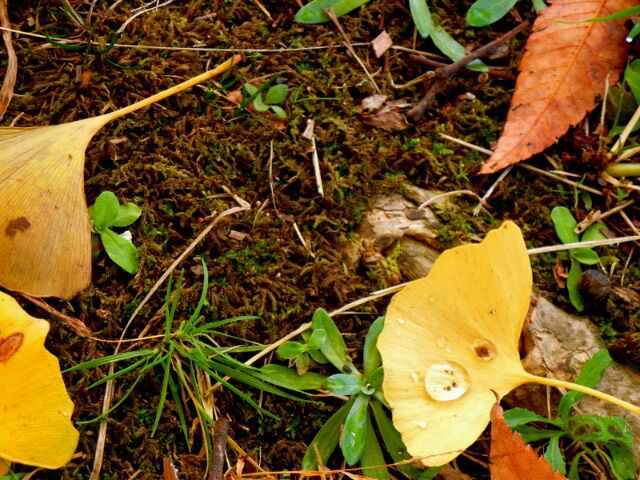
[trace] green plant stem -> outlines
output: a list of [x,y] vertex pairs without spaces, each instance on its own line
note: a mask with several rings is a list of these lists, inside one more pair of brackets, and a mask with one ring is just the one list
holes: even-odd
[[635,414],[640,414],[640,407],[620,399],[616,397],[599,391],[585,386],[557,379],[542,377],[534,375],[528,375],[529,381],[531,382],[578,392],[600,399],[620,407]]
[[625,177],[635,177],[640,176],[640,163],[613,163],[605,169],[606,173],[616,178]]

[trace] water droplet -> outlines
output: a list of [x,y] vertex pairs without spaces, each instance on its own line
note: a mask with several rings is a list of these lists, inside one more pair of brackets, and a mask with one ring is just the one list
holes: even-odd
[[491,309],[489,313],[492,315],[495,315],[497,312],[497,310],[495,309]]
[[437,337],[436,343],[438,347],[443,348],[447,345],[447,339],[444,337],[439,337],[438,339]]
[[468,373],[464,367],[454,362],[445,362],[431,365],[426,372],[424,385],[427,393],[433,400],[440,401],[450,401],[455,400],[463,396],[470,389],[470,378]]
[[397,320],[399,324],[403,325],[406,324],[406,320],[401,318],[397,318],[399,319]]
[[418,426],[423,429],[427,427],[427,422],[423,420],[422,420],[418,422]]
[[411,377],[415,383],[418,383],[419,381],[419,374],[417,372],[413,372],[411,375]]
[[632,37],[629,36],[625,38],[626,42],[631,43],[633,42],[633,37]]
[[452,352],[450,351],[452,351],[450,347],[446,347],[445,350],[445,352],[450,353]]
[[478,358],[487,361],[489,361],[496,357],[497,353],[497,350],[494,344],[490,340],[486,339],[478,339],[473,343],[472,347],[475,354]]
[[431,303],[435,303],[436,301],[436,297],[434,296],[433,296],[429,297],[430,304]]

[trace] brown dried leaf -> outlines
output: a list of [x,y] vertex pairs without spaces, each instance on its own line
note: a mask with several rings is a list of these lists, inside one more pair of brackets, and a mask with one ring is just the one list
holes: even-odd
[[407,108],[411,105],[403,101],[387,101],[387,96],[376,94],[362,100],[361,107],[362,111],[361,115],[361,119],[365,124],[389,131],[398,131],[406,129],[409,125],[405,117],[400,111]]
[[588,19],[605,16],[636,5],[636,0],[555,0],[549,7],[543,10],[534,23],[520,67],[520,72],[503,133],[492,155],[482,167],[481,173],[491,173],[526,159],[550,146],[572,126],[577,124],[585,115],[595,107],[596,97],[602,94],[607,76],[609,84],[615,83],[625,63],[628,44],[625,40],[627,32],[624,20],[587,23],[563,23],[568,22],[581,22]]
[[382,31],[372,42],[372,47],[376,56],[376,58],[380,58],[383,54],[387,52],[389,48],[393,45],[393,41],[389,35],[386,31]]
[[503,410],[497,402],[492,409],[491,414],[492,429],[491,434],[490,467],[491,480],[566,480],[566,477],[555,471],[551,467],[543,458],[539,457],[531,447],[526,444],[518,434],[512,431],[503,419]]

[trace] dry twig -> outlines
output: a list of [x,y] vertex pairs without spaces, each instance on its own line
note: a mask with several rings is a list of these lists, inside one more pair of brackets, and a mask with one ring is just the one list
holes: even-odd
[[0,92],[0,119],[2,118],[8,107],[12,97],[17,76],[17,71],[18,67],[17,58],[12,43],[10,29],[11,26],[7,10],[7,0],[0,0],[0,24],[3,28],[2,35],[6,51],[7,51],[8,61],[5,75]]
[[435,72],[435,80],[428,91],[418,104],[409,111],[408,115],[412,120],[417,121],[424,116],[424,114],[437,94],[443,89],[448,79],[457,73],[469,63],[487,54],[516,35],[523,30],[528,27],[529,23],[525,21],[510,31],[491,42],[473,51],[461,59],[455,62],[439,68]]

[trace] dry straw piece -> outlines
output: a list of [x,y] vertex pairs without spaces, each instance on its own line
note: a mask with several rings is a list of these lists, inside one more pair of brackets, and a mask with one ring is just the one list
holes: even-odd
[[0,292],[0,388],[0,465],[3,460],[48,468],[59,468],[70,460],[77,446],[79,434],[71,422],[73,404],[66,391],[57,359],[45,349],[44,342],[49,329],[49,323],[29,316],[10,295]]
[[69,300],[89,285],[91,278],[91,239],[90,222],[84,192],[84,173],[85,151],[93,136],[107,123],[186,89],[222,73],[239,62],[240,56],[235,56],[215,68],[182,83],[122,109],[100,116],[54,126],[20,128],[0,127],[0,250],[0,286],[36,297],[53,296]]
[[496,400],[523,383],[531,382],[560,387],[585,393],[613,403],[637,414],[640,408],[611,396],[582,386],[554,379],[534,376],[525,371],[520,361],[518,345],[521,330],[529,307],[532,290],[532,274],[525,243],[519,228],[513,222],[505,222],[500,228],[489,233],[481,244],[462,246],[445,251],[436,261],[427,277],[411,282],[392,298],[386,316],[385,325],[378,342],[385,374],[383,388],[384,394],[392,409],[394,425],[400,433],[409,453],[427,466],[443,465],[456,457],[477,439],[489,423],[491,409]]

